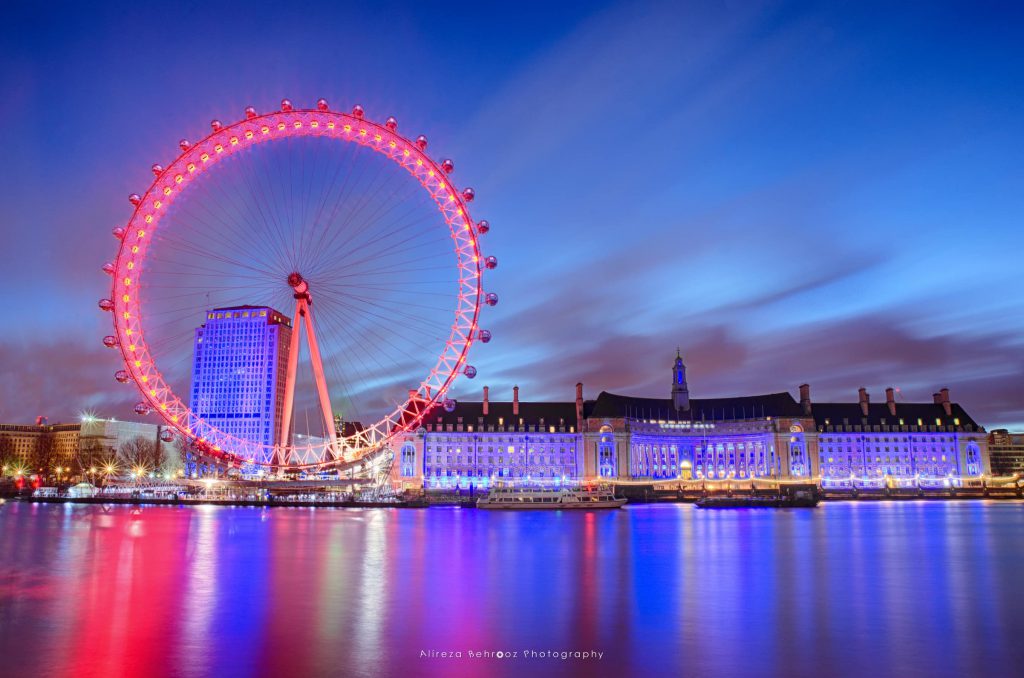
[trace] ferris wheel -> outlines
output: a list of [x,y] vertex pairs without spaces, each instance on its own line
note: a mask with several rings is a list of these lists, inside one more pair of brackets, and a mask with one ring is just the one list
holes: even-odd
[[459,376],[474,378],[478,370],[466,361],[473,342],[489,343],[492,334],[478,325],[482,306],[495,306],[498,296],[483,289],[483,272],[497,267],[497,258],[482,255],[479,238],[489,230],[488,221],[473,222],[468,208],[475,191],[452,184],[453,162],[428,156],[426,137],[406,138],[393,117],[380,124],[366,119],[360,105],[345,113],[333,111],[322,98],[313,109],[297,109],[286,99],[275,112],[260,114],[250,106],[241,120],[226,125],[214,119],[209,135],[197,142],[180,141],[177,157],[167,165],[153,164],[154,179],[145,193],[128,196],[134,210],[126,225],[112,230],[119,243],[116,259],[102,267],[112,278],[112,295],[99,301],[100,309],[112,313],[114,330],[102,343],[119,352],[124,364],[114,379],[137,387],[142,397],[134,412],[158,415],[172,429],[207,453],[262,467],[314,468],[355,461],[386,447],[394,436],[417,427],[434,407],[454,408],[448,391]]

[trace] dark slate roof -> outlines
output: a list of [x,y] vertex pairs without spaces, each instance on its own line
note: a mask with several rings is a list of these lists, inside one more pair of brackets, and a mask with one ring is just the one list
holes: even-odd
[[602,391],[586,416],[592,418],[611,418],[711,420],[724,420],[769,417],[803,417],[802,408],[788,392],[751,396],[705,399],[690,399],[690,409],[686,411],[676,411],[671,399],[641,398],[609,393]]
[[576,408],[575,401],[563,402],[519,402],[519,416],[513,415],[513,403],[509,401],[489,401],[488,415],[483,417],[483,401],[458,401],[453,412],[448,412],[441,406],[436,407],[423,418],[423,425],[448,424],[458,424],[461,416],[461,424],[478,426],[482,416],[484,426],[499,426],[499,418],[504,420],[504,426],[516,426],[521,417],[525,426],[539,425],[540,419],[544,418],[544,426],[558,426],[561,418],[566,427],[576,426]]
[[916,426],[919,418],[924,426],[936,426],[936,419],[941,420],[941,426],[957,426],[955,420],[959,420],[959,427],[971,426],[977,429],[979,424],[957,403],[951,403],[951,415],[947,417],[941,404],[931,403],[911,403],[897,402],[895,409],[896,414],[892,416],[886,403],[870,403],[867,417],[865,419],[859,403],[823,403],[813,402],[812,413],[817,427],[825,427],[827,420],[831,426],[841,426],[845,424],[855,426],[900,425],[900,418],[908,426]]

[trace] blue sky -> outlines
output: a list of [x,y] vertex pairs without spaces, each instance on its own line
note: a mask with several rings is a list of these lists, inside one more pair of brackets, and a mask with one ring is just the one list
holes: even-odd
[[266,110],[285,96],[307,106],[323,95],[341,109],[360,102],[373,119],[396,115],[405,131],[428,134],[432,149],[456,159],[458,181],[476,188],[475,216],[492,222],[485,248],[502,262],[487,282],[502,302],[486,314],[495,341],[473,348],[478,380],[460,382],[455,395],[470,399],[484,383],[502,398],[518,383],[525,399],[571,399],[576,380],[593,396],[602,389],[666,396],[675,347],[682,347],[695,397],[791,390],[808,381],[816,400],[853,400],[862,385],[879,398],[885,386],[897,385],[908,400],[926,400],[943,385],[985,426],[1024,427],[1023,294],[1024,22],[1017,6],[979,3],[527,3],[253,3],[179,2],[154,4],[8,5],[0,32],[0,82],[7,97],[0,116],[6,158],[0,190],[7,327],[0,345],[0,420],[21,421],[39,414],[66,420],[84,408],[126,417],[135,398],[111,379],[117,360],[98,343],[110,320],[95,309],[108,281],[97,269],[115,253],[109,230],[130,216],[125,196],[148,186],[150,163],[170,161],[178,138],[201,136],[211,118],[234,119],[250,103]]

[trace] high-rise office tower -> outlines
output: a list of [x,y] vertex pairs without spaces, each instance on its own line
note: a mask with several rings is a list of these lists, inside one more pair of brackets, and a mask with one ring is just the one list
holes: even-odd
[[271,307],[246,306],[207,310],[206,323],[195,329],[191,393],[191,408],[194,414],[224,433],[266,445],[276,445],[279,441],[283,412],[289,345],[292,330],[291,319]]

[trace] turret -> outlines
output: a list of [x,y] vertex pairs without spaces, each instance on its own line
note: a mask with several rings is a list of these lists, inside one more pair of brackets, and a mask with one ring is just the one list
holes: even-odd
[[677,349],[677,356],[673,365],[672,398],[673,405],[677,411],[688,411],[690,408],[689,395],[686,377],[686,369],[681,357],[679,349]]

